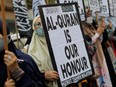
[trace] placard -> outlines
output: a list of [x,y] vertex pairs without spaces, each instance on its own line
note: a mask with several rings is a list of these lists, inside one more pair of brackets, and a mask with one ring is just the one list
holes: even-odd
[[114,16],[114,11],[113,0],[108,0],[110,12],[110,16]]
[[99,0],[100,6],[100,12],[101,10],[100,16],[109,17],[110,16],[109,13],[109,5],[107,0]]
[[79,12],[81,20],[81,21],[85,21],[86,19],[85,12],[84,1],[82,0],[58,0],[58,3],[72,3],[77,2],[79,7]]
[[109,4],[110,12],[110,16],[112,16],[116,17],[116,1],[114,0],[108,0]]
[[98,0],[88,0],[90,9],[92,12],[93,13],[97,11],[100,11],[100,7],[99,2]]
[[89,57],[87,52],[88,52],[86,48],[85,41],[83,37],[83,35],[80,23],[79,13],[77,9],[77,5],[75,2],[75,4],[69,3],[71,4],[65,4],[51,5],[43,6],[39,7],[39,10],[42,21],[43,26],[49,50],[54,69],[58,71],[60,79],[59,81],[61,86],[64,87],[72,83],[75,83],[89,76],[93,75],[93,71]]
[[89,7],[89,3],[88,0],[83,0],[84,2],[84,4],[85,8]]
[[116,18],[116,0],[113,0],[114,11],[114,15]]

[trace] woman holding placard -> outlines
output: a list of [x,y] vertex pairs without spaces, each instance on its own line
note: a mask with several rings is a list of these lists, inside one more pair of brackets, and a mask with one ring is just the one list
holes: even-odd
[[47,45],[43,29],[40,16],[38,16],[34,18],[32,26],[33,30],[34,30],[31,42],[29,46],[29,49],[28,54],[32,56],[32,57],[35,61],[37,65],[41,72],[45,74],[45,77],[47,81],[46,82],[47,87],[58,87],[57,82],[57,81],[59,78],[59,76],[57,72],[53,70],[53,68],[50,56],[49,54]]

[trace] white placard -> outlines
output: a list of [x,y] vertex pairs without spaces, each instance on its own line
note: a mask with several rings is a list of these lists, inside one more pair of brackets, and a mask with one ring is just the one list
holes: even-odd
[[84,2],[85,8],[89,7],[89,1],[87,0],[83,0]]
[[109,4],[110,11],[110,15],[116,17],[116,0],[108,0]]
[[100,7],[99,2],[98,0],[88,0],[90,9],[91,10],[93,14],[97,11],[100,11]]
[[116,0],[113,0],[113,4],[114,10],[113,8],[114,12],[114,16],[116,17]]
[[[42,22],[44,29],[46,38],[48,45],[49,51],[52,58],[53,59],[51,60],[55,60],[56,67],[59,74],[60,80],[60,82],[62,86],[63,87],[72,83],[75,83],[93,74],[91,66],[84,41],[83,36],[80,25],[79,16],[76,9],[76,4],[62,4],[60,5],[55,5],[40,7],[40,12],[42,11],[44,13],[40,13],[40,14],[41,18],[45,21]],[[51,62],[53,62],[54,65],[54,61]]]
[[59,0],[59,3],[70,3],[77,2],[79,7],[79,12],[81,20],[81,21],[85,21],[86,19],[85,15],[84,4],[83,0]]
[[106,0],[99,0],[100,6],[100,12],[101,10],[100,16],[110,17],[109,16],[109,8],[108,1]]

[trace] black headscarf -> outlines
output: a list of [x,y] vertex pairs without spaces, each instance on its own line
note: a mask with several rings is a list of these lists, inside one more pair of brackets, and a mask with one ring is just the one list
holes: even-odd
[[[0,75],[1,73],[0,77],[1,81],[0,82],[0,87],[3,87],[5,80],[6,82],[7,76],[7,71],[6,66],[3,59],[4,57],[5,51],[4,49],[1,53],[0,51]],[[7,37],[9,41],[8,46],[8,50],[11,51],[16,55],[17,55],[16,52],[16,48],[14,44],[11,39],[10,34],[10,32],[8,28],[8,25],[6,26],[7,30]],[[2,22],[0,19],[0,34],[4,35],[3,34],[3,31]]]
[[[14,52],[16,56],[17,55],[16,52],[16,48],[12,40],[11,39],[10,34],[10,30],[8,29],[8,25],[6,26],[7,32],[7,37],[9,41],[8,46],[8,50],[13,52],[13,54]],[[0,19],[0,34],[2,34],[3,36],[3,34],[2,21]],[[4,49],[1,53],[0,51],[0,59],[3,58],[4,54]]]
[[[33,59],[29,55],[25,54],[16,48],[16,47],[11,39],[9,30],[8,27],[9,27],[7,24],[7,36],[10,42],[8,44],[8,50],[12,52],[16,55],[18,59],[23,60],[25,61],[23,62],[18,62],[18,64],[23,71],[24,69],[25,74],[23,75],[22,79],[21,79],[17,82],[16,83],[16,87],[35,87],[36,84],[38,87],[46,87],[44,81],[44,76],[42,75],[45,75],[41,73],[38,68]],[[4,87],[4,84],[7,79],[7,71],[6,66],[3,59],[4,57],[4,52],[5,54],[4,49],[1,53],[0,51],[0,87]],[[0,19],[0,32],[3,36],[2,28],[3,30],[2,26],[2,22]]]

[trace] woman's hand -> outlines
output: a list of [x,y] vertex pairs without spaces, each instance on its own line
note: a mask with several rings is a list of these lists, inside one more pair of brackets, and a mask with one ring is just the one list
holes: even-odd
[[16,87],[15,84],[14,80],[12,79],[10,79],[6,81],[4,87]]
[[103,29],[101,26],[98,26],[97,31],[97,32],[100,36],[104,31],[104,27]]
[[103,16],[101,19],[101,27],[105,29],[106,27],[105,18]]
[[52,81],[60,79],[59,78],[59,76],[57,72],[55,71],[46,71],[44,75],[45,75],[45,79],[49,81]]
[[4,60],[4,61],[6,65],[10,71],[12,70],[13,71],[19,68],[17,61],[17,58],[14,53],[9,51],[5,51]]

